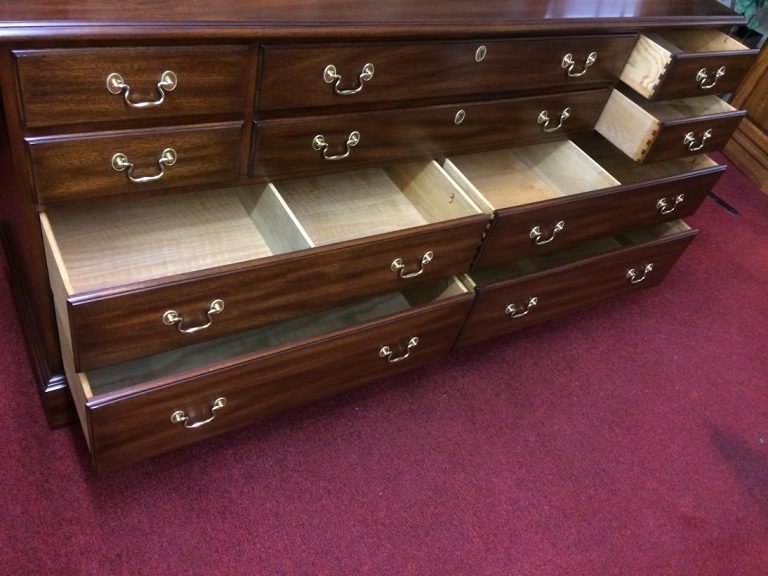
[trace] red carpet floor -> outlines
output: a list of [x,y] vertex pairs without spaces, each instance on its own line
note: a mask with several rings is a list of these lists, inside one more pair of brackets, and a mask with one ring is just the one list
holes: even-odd
[[549,324],[459,352],[447,361],[98,479],[90,469],[80,428],[50,430],[45,423],[8,286],[4,260],[0,269],[0,453],[0,574],[9,575],[321,574],[326,575],[761,575],[768,572],[768,200],[732,168],[715,191],[743,213],[735,217],[709,199],[691,220],[702,232],[661,287],[595,307]]

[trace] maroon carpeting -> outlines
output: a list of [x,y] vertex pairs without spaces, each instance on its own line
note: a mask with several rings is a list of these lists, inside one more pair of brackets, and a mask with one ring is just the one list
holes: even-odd
[[404,575],[768,575],[768,200],[732,168],[715,191],[743,213],[735,217],[709,199],[691,220],[702,232],[661,287],[613,301],[530,330],[458,352],[444,362],[97,479],[90,470],[82,434],[77,426],[53,431],[45,423],[9,290],[4,260],[0,269],[0,428],[2,463],[0,478],[0,571],[2,575],[243,574]]

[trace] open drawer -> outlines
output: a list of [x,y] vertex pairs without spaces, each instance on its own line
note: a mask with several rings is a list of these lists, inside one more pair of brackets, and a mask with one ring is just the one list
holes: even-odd
[[101,369],[77,374],[69,364],[67,375],[96,469],[103,472],[225,432],[284,410],[326,398],[378,378],[395,374],[447,354],[454,344],[473,298],[454,277],[437,284],[381,296],[311,315]]
[[[75,209],[61,208],[41,214],[50,277],[63,337],[71,341],[75,369],[81,372],[320,310],[346,301],[401,289],[411,284],[441,279],[467,271],[489,220],[435,162],[422,162],[300,181],[247,187]],[[299,212],[295,213],[279,191],[283,187]]]
[[549,255],[520,260],[505,266],[474,271],[463,280],[476,292],[476,300],[460,336],[458,345],[471,344],[553,318],[612,296],[623,294],[656,285],[660,282],[697,233],[683,222],[678,220],[631,232],[620,236],[600,239]]
[[760,50],[750,49],[731,37],[717,30],[687,30],[641,35],[621,75],[620,79],[643,97],[650,99],[682,98],[710,93],[722,93],[734,91],[756,58]]
[[444,168],[472,199],[494,218],[473,268],[493,266],[525,257],[544,254],[588,240],[692,214],[725,169],[703,155],[639,166],[627,158],[625,154],[597,134],[574,141],[565,141],[451,157],[445,160]]
[[635,161],[649,162],[709,152],[722,148],[729,139],[746,112],[734,108],[716,96],[706,96],[661,102],[636,101],[619,91],[614,89],[596,125],[596,130]]

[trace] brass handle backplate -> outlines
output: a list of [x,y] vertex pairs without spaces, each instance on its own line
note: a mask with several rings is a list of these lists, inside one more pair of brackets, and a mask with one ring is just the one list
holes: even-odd
[[345,145],[346,147],[344,153],[329,156],[327,152],[330,145],[326,141],[324,135],[317,135],[313,138],[312,145],[313,149],[320,151],[324,160],[333,161],[341,160],[347,158],[351,152],[351,148],[356,147],[360,140],[360,132],[356,131],[352,131],[348,136]]
[[677,206],[683,202],[685,197],[683,193],[682,193],[675,196],[667,198],[661,198],[656,202],[656,207],[660,214],[665,215],[673,213],[676,210]]
[[389,363],[396,363],[405,360],[410,356],[411,352],[419,343],[419,337],[414,336],[407,342],[405,354],[397,357],[393,356],[394,353],[389,346],[383,346],[379,351],[379,357],[386,358]]
[[696,81],[698,83],[699,87],[706,90],[711,89],[715,86],[720,78],[726,74],[726,66],[721,66],[716,70],[712,79],[710,79],[709,74],[706,67],[702,68],[697,72]]
[[135,166],[124,153],[119,152],[113,155],[111,160],[111,164],[114,170],[120,172],[125,171],[129,181],[137,184],[154,182],[162,178],[165,174],[165,168],[176,163],[178,156],[176,152],[173,148],[165,148],[157,159],[157,162],[160,172],[154,175],[136,177],[133,175]]
[[562,128],[563,124],[571,115],[571,107],[566,107],[561,111],[557,125],[551,125],[551,119],[547,110],[541,111],[536,122],[542,126],[543,132],[555,132]]
[[708,129],[702,133],[699,139],[699,141],[697,144],[697,138],[694,132],[689,132],[685,134],[684,139],[684,144],[690,152],[695,152],[701,150],[704,146],[707,140],[711,138],[713,134],[713,129]]
[[555,223],[549,236],[546,238],[540,226],[534,226],[530,231],[529,235],[530,237],[536,245],[545,245],[553,241],[556,235],[563,230],[565,223],[563,219]]
[[419,269],[415,272],[405,273],[405,265],[402,259],[398,258],[393,261],[391,265],[391,271],[399,273],[400,278],[407,279],[418,277],[424,272],[425,266],[431,262],[434,258],[434,254],[432,251],[428,251],[421,257]]
[[167,92],[171,92],[177,87],[178,81],[176,74],[169,70],[162,73],[156,87],[159,96],[156,100],[140,102],[134,102],[130,99],[131,91],[130,85],[124,82],[122,75],[116,72],[110,73],[106,79],[106,87],[109,92],[116,95],[122,93],[125,102],[130,108],[137,109],[149,108],[159,106],[164,103]]
[[333,87],[335,94],[343,96],[358,94],[363,90],[364,82],[370,81],[374,75],[374,65],[371,63],[366,63],[358,76],[358,84],[355,88],[345,89],[340,88],[342,77],[337,71],[335,65],[327,65],[323,72],[323,78],[325,82],[329,84],[334,83]]
[[526,316],[538,303],[538,298],[535,296],[526,299],[525,304],[519,306],[514,303],[508,304],[504,312],[512,319],[520,318]]
[[169,326],[176,325],[179,332],[186,334],[192,334],[208,328],[212,325],[213,321],[212,316],[216,315],[222,312],[224,308],[224,301],[220,299],[215,299],[211,303],[206,315],[207,319],[207,323],[200,325],[187,328],[182,328],[183,318],[174,310],[169,310],[164,313],[162,317],[163,323]]
[[576,63],[572,53],[568,53],[564,56],[561,64],[562,68],[566,70],[567,76],[575,78],[580,77],[585,75],[590,67],[597,61],[597,52],[594,51],[589,53],[580,70],[576,70]]
[[641,266],[639,270],[634,268],[627,270],[626,277],[631,284],[638,284],[646,280],[648,273],[652,271],[655,265],[651,262],[652,263],[647,263]]
[[206,419],[192,422],[187,414],[181,410],[174,411],[170,417],[171,422],[176,423],[183,423],[184,427],[188,429],[195,429],[209,423],[215,419],[218,411],[225,407],[227,401],[225,397],[219,397],[214,400],[210,408],[210,416]]

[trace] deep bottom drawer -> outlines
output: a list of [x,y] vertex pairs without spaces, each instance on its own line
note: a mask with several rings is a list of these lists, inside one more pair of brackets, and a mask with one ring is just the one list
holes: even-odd
[[679,220],[613,238],[601,239],[550,255],[518,261],[511,265],[474,272],[465,281],[474,287],[477,295],[475,303],[457,345],[471,344],[547,320],[606,298],[657,285],[663,278],[697,233]]
[[102,472],[135,462],[221,433],[287,409],[322,399],[378,378],[393,375],[449,353],[471,306],[472,297],[455,278],[440,284],[401,293],[395,293],[291,321],[90,372],[68,374],[96,469]]

